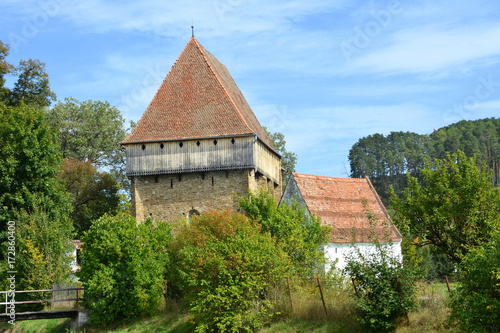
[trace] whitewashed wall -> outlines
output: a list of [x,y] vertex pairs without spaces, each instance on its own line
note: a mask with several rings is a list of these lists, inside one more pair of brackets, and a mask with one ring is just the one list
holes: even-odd
[[[336,268],[339,269],[344,269],[347,263],[346,260],[346,256],[354,250],[355,248],[360,250],[362,254],[367,255],[371,255],[376,253],[376,246],[371,243],[358,243],[354,244],[346,243],[330,243],[324,247],[324,253],[328,263],[325,268],[327,272],[332,268],[330,263],[334,263],[337,259]],[[391,256],[398,257],[401,262],[402,260],[401,242],[393,242],[392,244],[383,244],[388,246],[388,250]]]

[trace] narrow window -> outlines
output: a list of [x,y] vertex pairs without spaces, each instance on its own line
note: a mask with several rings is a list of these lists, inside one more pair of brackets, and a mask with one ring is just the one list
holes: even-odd
[[173,179],[171,179],[170,186],[172,189],[173,187]]
[[183,142],[180,142],[179,144],[179,148],[180,146],[182,148],[183,146]]
[[232,145],[233,144],[235,143],[235,139],[233,137],[231,140]]
[[197,141],[196,145],[199,146],[200,146],[200,141]]
[[146,146],[143,144],[141,148],[143,149],[141,150],[145,150]]
[[215,145],[217,145],[217,140],[214,140],[213,143]]
[[161,150],[162,149],[164,148],[164,144],[162,142],[160,145]]
[[214,177],[211,177],[212,185],[213,187],[214,185]]

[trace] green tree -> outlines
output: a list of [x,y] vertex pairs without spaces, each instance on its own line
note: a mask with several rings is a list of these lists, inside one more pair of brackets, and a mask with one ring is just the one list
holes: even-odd
[[295,168],[297,161],[297,156],[295,153],[291,152],[286,149],[286,142],[283,134],[279,132],[272,133],[268,131],[266,127],[263,127],[265,131],[277,152],[282,156],[281,163],[282,167],[284,170],[282,175],[284,184],[288,181],[289,175],[293,172],[295,172]]
[[175,264],[175,275],[170,278],[182,289],[192,311],[196,314],[197,326],[196,332],[251,332],[262,326],[274,313],[267,298],[269,288],[285,277],[289,264],[287,256],[274,242],[268,233],[261,233],[258,226],[239,213],[213,211],[196,217],[179,232],[173,243],[172,249],[173,255],[172,260]]
[[391,196],[391,200],[394,211],[393,218],[401,231],[411,239],[417,238],[420,246],[431,244],[440,250],[454,263],[459,263],[461,259],[467,252],[468,247],[477,245],[486,240],[492,228],[491,223],[498,211],[500,202],[500,192],[492,186],[490,173],[477,167],[475,159],[466,157],[461,151],[454,154],[448,154],[446,159],[436,159],[428,163],[425,169],[421,169],[422,181],[408,175],[409,186],[404,191],[401,199],[393,192]]
[[402,263],[399,258],[391,256],[391,251],[389,245],[383,245],[376,242],[376,253],[364,253],[358,250],[350,254],[345,270],[355,283],[357,306],[361,312],[360,323],[375,332],[394,331],[397,319],[405,315],[414,308],[416,297],[416,281],[413,270]]
[[125,138],[126,132],[124,128],[124,119],[118,109],[112,106],[107,102],[89,100],[81,102],[73,98],[67,98],[62,102],[57,103],[53,108],[48,111],[48,118],[51,126],[57,130],[59,139],[64,158],[71,158],[91,163],[98,168],[108,168],[112,171],[120,173],[124,170],[124,152],[120,146],[120,142]]
[[30,104],[44,108],[50,106],[51,102],[56,100],[55,93],[50,90],[49,77],[45,70],[45,64],[37,60],[30,59],[28,60],[21,60],[19,65],[16,69],[16,71],[19,75],[14,87],[10,93],[9,104],[14,105],[18,105],[22,102],[26,104]]
[[89,311],[90,319],[92,323],[99,326],[111,324],[152,314],[156,312],[164,296],[164,284],[166,271],[170,264],[167,248],[171,240],[170,228],[167,223],[160,222],[154,223],[150,218],[138,226],[135,219],[126,213],[114,216],[105,215],[95,222],[82,239],[85,245],[82,251],[82,268],[78,275],[85,289],[85,298],[83,304]]
[[[500,229],[498,223],[494,232],[493,231],[489,240],[480,246],[471,249],[467,254],[459,266],[459,283],[457,288],[453,291],[451,299],[451,319],[459,321],[460,328],[466,332],[500,332]],[[497,218],[497,223],[500,222]]]
[[11,107],[0,103],[0,138],[2,145],[0,152],[0,229],[5,230],[7,221],[14,219],[14,210],[20,211],[24,210],[29,212],[32,208],[32,195],[37,194],[49,198],[56,202],[61,201],[61,192],[57,187],[55,177],[58,171],[61,160],[61,155],[55,134],[48,125],[45,113],[34,106],[22,104],[16,107]]
[[262,233],[269,233],[280,247],[287,253],[291,260],[297,273],[305,277],[310,276],[324,263],[324,254],[320,251],[322,246],[326,244],[329,229],[321,225],[320,220],[313,216],[307,216],[304,208],[295,203],[291,205],[283,203],[278,206],[274,198],[269,192],[264,191],[260,191],[256,194],[250,193],[248,197],[242,198],[239,202],[239,206],[250,219],[260,225]]
[[6,81],[5,76],[9,74],[15,69],[14,66],[9,63],[5,60],[9,53],[9,46],[1,41],[0,42],[0,102],[5,101],[7,97],[10,92],[10,90],[4,86]]
[[16,238],[16,255],[17,285],[18,289],[45,289],[51,287],[51,283],[58,282],[65,278],[69,270],[67,254],[72,234],[72,226],[68,218],[71,208],[69,199],[57,180],[56,176],[61,158],[57,141],[45,118],[45,113],[36,106],[23,104],[13,107],[0,103],[0,139],[3,145],[0,152],[0,219],[3,241],[7,235],[7,221],[14,221],[16,225],[14,237]]
[[375,134],[359,139],[349,151],[349,157],[351,172],[351,177],[356,178],[369,177],[383,201],[387,204],[389,196],[389,187],[392,186],[398,195],[407,186],[406,179],[406,173],[410,173],[413,176],[418,177],[420,168],[424,165],[424,161],[429,155],[430,145],[428,136],[409,132],[391,132],[389,135]]
[[72,220],[77,233],[80,236],[90,228],[92,222],[98,219],[105,214],[114,215],[121,211],[128,211],[124,204],[124,194],[119,193],[121,187],[113,176],[106,172],[100,172],[89,162],[85,162],[74,159],[64,159],[58,177],[62,182],[70,195],[73,208],[71,215]]

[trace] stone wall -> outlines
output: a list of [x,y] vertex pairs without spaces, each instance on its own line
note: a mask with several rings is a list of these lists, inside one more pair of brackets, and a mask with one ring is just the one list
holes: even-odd
[[173,223],[182,218],[189,218],[194,214],[200,214],[212,209],[221,210],[237,210],[238,197],[247,195],[249,190],[254,191],[261,187],[268,188],[274,191],[276,196],[281,195],[281,187],[274,184],[261,175],[255,173],[253,169],[217,171],[145,176],[132,177],[132,201],[133,211],[138,221],[142,221],[148,217]]

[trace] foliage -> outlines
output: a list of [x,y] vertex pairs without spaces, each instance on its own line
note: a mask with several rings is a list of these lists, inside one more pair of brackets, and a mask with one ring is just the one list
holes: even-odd
[[277,245],[283,249],[289,256],[297,273],[302,276],[307,277],[315,273],[324,261],[324,257],[320,249],[326,242],[329,230],[321,224],[320,220],[316,217],[307,215],[304,207],[302,207],[297,203],[288,204],[283,202],[278,206],[274,198],[269,192],[264,191],[260,191],[256,194],[250,193],[248,197],[240,199],[239,206],[249,218],[261,225],[261,232],[268,233],[275,239]]
[[281,162],[282,168],[284,169],[282,177],[285,184],[288,180],[289,175],[293,172],[295,172],[295,168],[297,160],[297,156],[295,153],[291,152],[286,149],[286,142],[283,134],[279,132],[272,133],[268,131],[265,126],[264,129],[274,147],[281,156],[282,157]]
[[15,68],[14,66],[9,63],[5,60],[9,53],[9,46],[1,41],[0,42],[0,101],[5,101],[5,100],[10,92],[9,88],[4,87],[5,81],[6,83],[5,75],[7,75],[11,73]]
[[89,162],[85,162],[74,159],[64,159],[58,177],[63,183],[67,192],[71,195],[73,210],[71,216],[76,230],[79,236],[89,229],[92,221],[96,220],[105,214],[115,215],[120,211],[124,211],[127,209],[123,206],[121,195],[119,191],[121,187],[113,177],[108,172],[100,172]]
[[213,211],[193,218],[192,222],[184,227],[176,237],[172,246],[173,260],[176,264],[175,274],[171,278],[184,292],[191,310],[196,314],[197,324],[196,332],[233,332],[252,331],[262,326],[274,314],[269,307],[269,303],[266,299],[266,294],[272,285],[283,279],[289,267],[287,256],[274,242],[268,233],[261,233],[258,226],[239,213]]
[[393,218],[400,230],[412,239],[418,238],[420,246],[431,244],[440,250],[454,263],[458,263],[469,247],[476,245],[486,240],[491,230],[491,221],[498,212],[500,200],[500,192],[491,186],[490,173],[477,167],[474,158],[467,158],[463,152],[448,154],[446,159],[441,160],[435,159],[422,170],[422,182],[413,176],[408,176],[409,187],[404,190],[402,198],[397,197],[394,192],[391,197],[394,211]]
[[368,176],[376,188],[378,193],[385,202],[388,198],[389,185],[392,185],[398,194],[406,185],[405,175],[407,172],[417,177],[419,169],[423,166],[424,160],[428,155],[428,136],[409,132],[392,132],[386,136],[380,134],[376,134],[365,137],[358,140],[349,151],[349,158],[351,170],[351,177],[358,178]]
[[494,185],[500,185],[500,118],[487,118],[482,120],[468,121],[464,120],[439,129],[433,132],[430,136],[434,149],[433,157],[438,158],[446,158],[446,152],[455,153],[462,150],[468,157],[476,156],[478,165],[486,164],[491,172],[491,179]]
[[[62,197],[60,201],[54,201],[54,198],[48,197],[41,194],[35,194],[29,197],[29,209],[23,209],[15,212],[15,233],[14,231],[16,253],[15,257],[16,285],[17,290],[30,290],[51,289],[52,284],[64,281],[70,272],[70,264],[71,258],[68,254],[72,248],[71,243],[73,227],[68,217],[71,207],[67,198]],[[21,294],[16,296],[16,300],[44,299],[51,294]],[[40,309],[41,303],[31,306],[25,306],[15,307],[18,311]],[[7,280],[2,278],[2,282]]]
[[57,130],[59,139],[64,157],[76,159],[94,164],[98,168],[106,167],[117,172],[123,171],[124,165],[124,152],[121,150],[120,143],[125,137],[126,133],[124,129],[124,120],[118,109],[112,106],[107,102],[89,100],[81,102],[73,98],[67,98],[62,102],[57,103],[53,108],[48,111],[48,118],[51,126]]
[[51,199],[54,203],[60,201],[61,192],[57,187],[55,176],[58,171],[61,159],[57,142],[54,134],[49,127],[46,121],[44,112],[34,107],[23,104],[17,107],[10,107],[0,103],[0,138],[2,145],[0,152],[0,202],[0,229],[5,231],[5,222],[14,218],[14,210],[25,210],[29,212],[32,208],[31,203],[31,196],[36,193]]
[[387,203],[389,186],[392,185],[397,195],[407,186],[405,174],[409,172],[412,176],[420,178],[419,169],[423,167],[425,159],[435,158],[444,159],[448,153],[457,153],[460,149],[469,157],[476,156],[478,165],[486,164],[491,172],[491,179],[494,185],[500,184],[500,118],[489,118],[471,121],[464,120],[436,130],[428,136],[409,132],[392,132],[388,135],[375,134],[359,139],[352,147],[349,153],[349,158],[351,169],[351,177],[360,177],[369,176],[374,186],[384,202]]
[[399,258],[391,256],[391,251],[389,245],[385,244],[375,243],[376,247],[376,253],[364,253],[358,249],[356,252],[351,253],[345,269],[347,273],[354,281],[357,301],[357,305],[361,313],[360,323],[376,332],[389,331],[394,329],[398,318],[408,313],[415,306],[416,290],[416,281],[412,269],[403,265]]
[[50,106],[51,102],[56,100],[55,93],[50,90],[49,79],[48,75],[45,71],[45,64],[37,60],[30,59],[28,60],[21,60],[19,65],[16,69],[16,71],[19,75],[14,87],[11,92],[9,99],[9,104],[14,105],[20,105],[21,102],[27,104],[37,106],[42,108]]
[[474,248],[469,251],[463,260],[460,265],[459,285],[457,289],[453,291],[451,303],[452,313],[451,318],[458,320],[461,328],[467,332],[500,332],[500,230],[497,224],[496,230],[493,232],[489,241],[480,246]]
[[167,223],[158,222],[156,225],[149,219],[138,225],[133,217],[124,214],[113,216],[105,215],[95,222],[82,239],[85,245],[82,254],[82,269],[78,276],[83,283],[85,289],[85,299],[83,304],[89,311],[91,322],[96,325],[106,325],[151,314],[157,311],[158,307],[164,296],[164,283],[166,270],[169,265],[169,257],[167,251],[167,247],[171,239],[170,229]]

